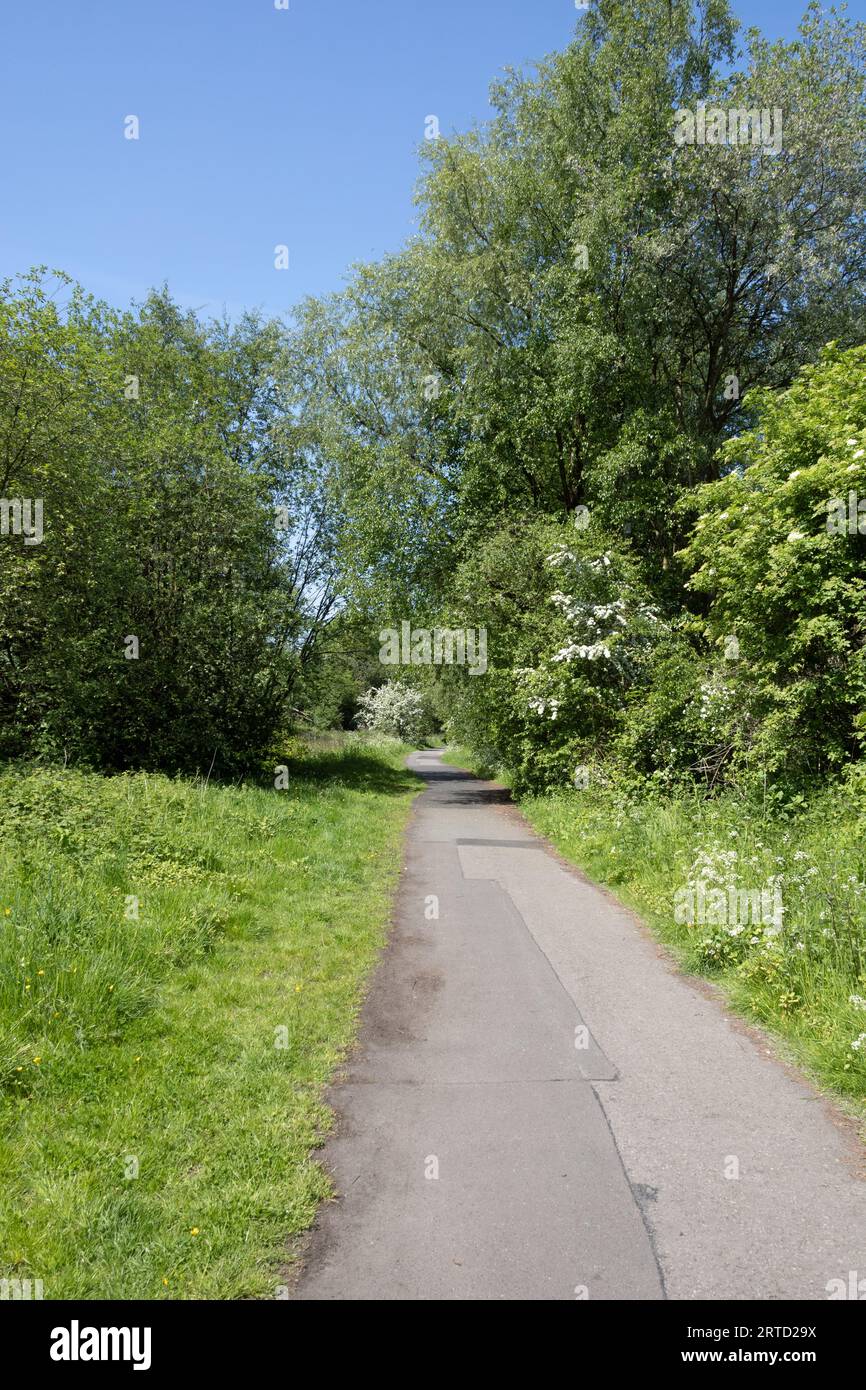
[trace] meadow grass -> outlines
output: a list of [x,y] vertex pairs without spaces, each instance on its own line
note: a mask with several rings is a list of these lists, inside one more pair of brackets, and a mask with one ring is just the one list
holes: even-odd
[[274,759],[289,768],[288,788],[209,785],[142,773],[109,777],[79,771],[10,765],[0,777],[0,1278],[42,1280],[45,1298],[224,1299],[280,1296],[288,1238],[308,1226],[330,1186],[313,1153],[330,1122],[322,1091],[352,1041],[364,984],[385,938],[391,890],[400,867],[402,834],[418,780],[405,770],[399,744],[353,739],[341,746],[293,749]]
[[[732,790],[710,797],[697,792],[672,794],[622,784],[595,768],[586,788],[519,797],[519,806],[531,824],[562,853],[637,912],[674,953],[684,971],[713,978],[738,1012],[778,1035],[786,1054],[800,1063],[819,1084],[847,1098],[860,1114],[866,1114],[866,803],[862,777],[786,803],[750,799]],[[688,922],[678,907],[691,895],[696,906],[699,883],[704,885],[705,901],[714,887],[728,901],[730,890],[775,895],[782,908],[780,925],[748,914],[704,911],[704,920]],[[464,748],[451,748],[446,760],[484,776],[494,775]]]

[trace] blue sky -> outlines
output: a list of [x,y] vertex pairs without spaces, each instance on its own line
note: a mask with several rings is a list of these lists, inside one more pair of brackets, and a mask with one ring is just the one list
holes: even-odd
[[[151,285],[167,281],[180,302],[215,313],[256,305],[280,315],[305,294],[337,289],[349,264],[399,247],[413,229],[412,193],[426,116],[437,114],[444,134],[488,117],[488,84],[506,65],[519,66],[567,44],[576,23],[574,0],[289,0],[289,10],[276,10],[274,0],[33,0],[5,8],[0,76],[0,136],[4,189],[0,219],[0,277],[43,263],[66,270],[93,292],[119,305],[143,296]],[[806,0],[735,0],[736,13],[772,36],[791,36]],[[273,269],[276,244],[290,247],[290,270]],[[140,140],[124,139],[124,117],[140,117]],[[849,13],[866,15],[866,0],[853,0]]]

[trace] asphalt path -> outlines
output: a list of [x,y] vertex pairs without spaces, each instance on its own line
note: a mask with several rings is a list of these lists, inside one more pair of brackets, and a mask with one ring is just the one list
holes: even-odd
[[731,1016],[712,988],[683,976],[633,915],[567,865],[531,830],[500,788],[443,765],[434,751],[409,759],[427,784],[413,814],[390,937],[366,999],[358,1048],[329,1096],[339,1120],[322,1154],[338,1195],[320,1211],[292,1297],[305,1300],[827,1299],[835,1279],[866,1278],[866,1189],[863,1152],[852,1125],[798,1074],[775,1058],[766,1040]]

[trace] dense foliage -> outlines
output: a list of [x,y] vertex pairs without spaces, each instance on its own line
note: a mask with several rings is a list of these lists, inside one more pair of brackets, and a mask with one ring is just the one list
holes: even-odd
[[710,600],[704,631],[715,650],[734,649],[712,698],[724,700],[726,735],[733,749],[751,751],[765,767],[816,777],[838,769],[859,756],[866,727],[866,506],[866,439],[866,347],[844,353],[828,349],[818,366],[806,367],[786,393],[761,393],[755,401],[756,428],[731,441],[722,452],[725,476],[699,493],[700,514],[684,557],[692,574],[689,588]]
[[[795,42],[771,44],[751,30],[741,52],[727,0],[592,0],[571,45],[529,74],[512,73],[492,90],[496,116],[484,129],[428,143],[419,195],[421,233],[400,253],[358,269],[345,292],[302,307],[289,349],[299,438],[327,451],[343,481],[342,578],[351,608],[367,618],[370,651],[379,625],[443,623],[487,630],[489,670],[482,680],[455,670],[410,668],[404,678],[428,689],[450,733],[534,788],[571,783],[576,768],[601,757],[633,775],[714,786],[734,774],[793,779],[830,772],[858,754],[862,701],[862,538],[826,532],[827,505],[861,483],[863,341],[866,337],[866,168],[864,27],[811,5]],[[767,112],[743,138],[680,144],[677,112]]]
[[[118,314],[95,302],[64,278],[37,273],[2,288],[0,296],[0,497],[7,500],[5,533],[0,539],[0,750],[79,758],[105,767],[146,766],[226,771],[253,763],[277,727],[311,638],[334,602],[327,583],[329,517],[314,461],[289,454],[280,436],[281,408],[276,378],[283,339],[277,327],[249,315],[233,326],[202,323],[176,306],[166,292],[154,293],[138,310]],[[41,536],[24,534],[34,503],[41,507]],[[16,525],[14,502],[24,510]]]
[[[234,325],[201,323],[161,293],[121,315],[41,276],[5,288],[0,305],[0,498],[44,498],[44,541],[0,537],[0,750],[78,756],[103,765],[240,768],[262,753],[282,721],[354,726],[364,693],[395,677],[399,690],[421,690],[443,727],[533,788],[570,784],[577,768],[602,758],[634,776],[715,786],[735,775],[782,781],[832,773],[859,756],[863,731],[862,464],[866,322],[866,75],[864,26],[811,4],[795,42],[771,44],[750,30],[742,50],[727,0],[592,0],[569,46],[528,73],[510,72],[493,90],[494,120],[468,134],[428,141],[418,195],[420,231],[401,252],[355,270],[344,292],[303,304],[288,331],[249,315]],[[427,664],[395,671],[378,663],[379,630],[404,624],[486,631],[487,673]],[[677,131],[698,112],[719,111],[726,138],[682,143]]]

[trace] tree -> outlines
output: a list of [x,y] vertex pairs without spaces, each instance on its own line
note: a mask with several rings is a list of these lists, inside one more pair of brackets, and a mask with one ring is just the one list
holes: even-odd
[[288,452],[277,376],[284,340],[280,328],[248,315],[235,324],[204,324],[175,305],[166,291],[154,292],[140,308],[119,315],[94,302],[66,279],[36,272],[0,295],[0,457],[6,498],[42,499],[45,539],[32,547],[14,533],[0,538],[0,740],[5,751],[73,755],[106,767],[142,766],[229,771],[254,766],[280,725],[295,680],[332,608],[322,487],[315,487],[310,462]]
[[703,631],[725,670],[731,744],[752,764],[790,778],[827,775],[860,755],[866,733],[863,717],[866,691],[866,347],[843,351],[828,347],[818,364],[804,368],[787,392],[758,392],[750,403],[757,421],[754,429],[727,443],[722,453],[723,478],[698,492],[699,516],[683,557],[692,572],[690,588],[708,603]]
[[423,736],[428,719],[422,694],[412,687],[393,681],[371,689],[359,700],[358,727],[398,738],[407,743],[418,743]]
[[[295,333],[299,408],[347,477],[347,566],[354,588],[427,595],[447,590],[450,554],[467,552],[506,515],[563,515],[587,504],[612,534],[629,537],[654,584],[673,601],[682,595],[672,557],[685,534],[674,505],[682,489],[717,476],[716,450],[742,424],[742,398],[755,386],[784,386],[831,336],[845,346],[861,340],[864,332],[864,27],[812,6],[794,43],[769,45],[751,30],[743,53],[735,53],[736,23],[725,0],[594,0],[571,45],[529,75],[512,73],[492,91],[497,116],[486,128],[428,144],[420,193],[421,233],[401,254],[359,269],[345,294],[305,305]],[[729,143],[678,145],[676,112],[702,104],[728,111],[782,110],[779,150],[772,139]]]

